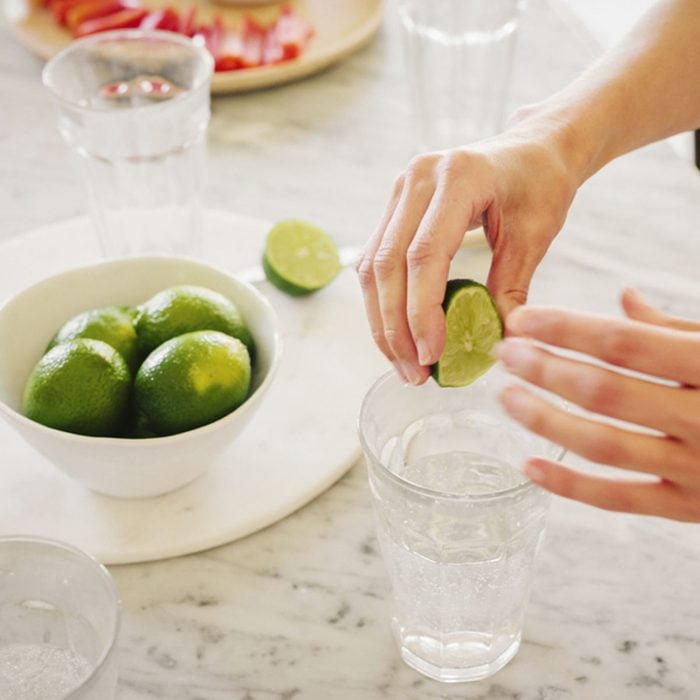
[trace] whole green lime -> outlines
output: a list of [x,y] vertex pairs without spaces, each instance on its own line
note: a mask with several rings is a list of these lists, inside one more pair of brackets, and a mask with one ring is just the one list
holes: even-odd
[[137,373],[134,384],[134,409],[145,420],[147,429],[158,435],[169,435],[196,428],[214,421],[229,413],[245,401],[249,393],[251,378],[251,366],[249,353],[243,341],[221,332],[208,330],[191,332],[174,337],[158,346],[143,362]]
[[254,341],[240,312],[234,303],[222,294],[208,288],[191,285],[181,285],[166,289],[156,294],[139,307],[139,313],[136,320],[136,330],[142,350],[147,354],[166,341],[177,336],[194,331],[207,330],[219,331],[242,341],[252,355]]
[[137,370],[141,357],[134,322],[136,311],[133,307],[112,305],[83,312],[68,320],[58,331],[49,344],[47,349],[51,349],[57,345],[78,338],[89,338],[102,341],[113,347],[123,356],[132,372]]
[[56,345],[41,358],[32,371],[25,386],[23,401],[23,412],[29,418],[49,427],[73,433],[94,436],[115,436],[119,434],[127,419],[131,386],[131,373],[121,354],[111,346],[100,340],[79,338]]

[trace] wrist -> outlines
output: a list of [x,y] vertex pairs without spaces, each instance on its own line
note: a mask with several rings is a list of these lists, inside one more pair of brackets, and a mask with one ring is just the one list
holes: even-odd
[[609,135],[609,129],[595,113],[584,105],[556,95],[546,101],[520,108],[509,121],[509,129],[546,147],[559,162],[575,190],[600,169],[611,159],[605,148],[606,139]]

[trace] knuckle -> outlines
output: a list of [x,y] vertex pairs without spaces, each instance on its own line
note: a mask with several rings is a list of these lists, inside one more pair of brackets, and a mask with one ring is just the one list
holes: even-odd
[[373,263],[373,275],[380,280],[392,277],[399,269],[399,263],[398,256],[389,250],[380,248],[375,255]]
[[374,267],[371,259],[365,258],[360,261],[356,268],[356,271],[362,288],[365,289],[371,288],[375,282]]
[[598,372],[594,376],[584,375],[578,381],[578,387],[581,398],[581,405],[587,409],[599,413],[609,413],[617,401],[619,394],[619,388],[616,384],[614,377],[604,372]]
[[407,318],[409,327],[413,336],[416,337],[420,337],[429,325],[430,308],[423,304],[419,301],[411,303],[407,306]]
[[485,174],[488,167],[487,162],[483,154],[478,151],[465,148],[459,148],[451,151],[442,158],[440,165],[440,172],[442,177],[448,180],[464,183],[468,179],[473,182],[478,180],[481,176]]
[[601,358],[606,362],[616,365],[623,365],[628,364],[631,359],[633,359],[638,352],[638,344],[630,332],[622,328],[615,328],[606,333],[603,343],[603,350]]
[[434,184],[436,168],[436,157],[432,154],[422,154],[412,158],[408,165],[404,174],[405,179],[404,184],[414,193],[425,191],[432,191],[434,188]]
[[674,390],[678,392],[681,398],[687,400],[676,402],[673,406],[673,418],[674,422],[678,427],[678,435],[686,438],[694,443],[700,442],[700,404],[698,404],[699,395],[696,388],[688,388],[680,387]]
[[407,253],[407,262],[409,269],[414,270],[423,266],[428,260],[434,256],[434,250],[430,241],[422,237],[416,237],[409,247]]
[[440,163],[440,172],[443,177],[449,180],[457,180],[463,178],[475,159],[471,153],[463,150],[453,150],[444,156]]
[[679,482],[691,484],[696,484],[696,488],[700,488],[700,463],[696,451],[690,448],[674,438],[666,437],[665,440],[667,447],[665,451],[668,460],[669,466],[673,471],[673,478]]
[[411,158],[407,166],[405,173],[407,179],[420,178],[424,176],[432,167],[432,157],[426,154],[420,154]]
[[600,435],[589,440],[586,450],[586,456],[593,461],[601,464],[612,465],[618,465],[624,462],[624,455],[625,451],[620,442],[607,435]]
[[399,349],[400,351],[402,340],[402,335],[399,329],[393,326],[389,326],[384,328],[384,338],[388,347],[396,354],[400,354]]

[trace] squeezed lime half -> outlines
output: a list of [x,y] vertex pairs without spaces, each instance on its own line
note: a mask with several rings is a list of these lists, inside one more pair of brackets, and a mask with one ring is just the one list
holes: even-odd
[[337,248],[332,238],[320,228],[308,222],[299,220],[284,220],[274,225],[267,236],[263,259],[263,268],[269,281],[280,290],[294,296],[304,296],[320,290],[331,282],[340,271],[341,267]]
[[446,340],[443,352],[439,359],[431,368],[432,376],[441,387],[460,387],[471,384],[497,362],[493,354],[494,346],[503,338],[503,324],[499,313],[491,294],[485,286],[473,280],[467,279],[453,279],[447,283],[443,306],[446,317]]

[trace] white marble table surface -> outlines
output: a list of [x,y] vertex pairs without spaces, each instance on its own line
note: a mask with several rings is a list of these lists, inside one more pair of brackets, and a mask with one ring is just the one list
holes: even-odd
[[[606,513],[560,500],[554,502],[548,536],[539,564],[522,649],[513,662],[492,679],[471,685],[445,686],[426,680],[400,662],[388,627],[384,573],[374,541],[364,466],[359,462],[338,484],[298,513],[244,540],[196,555],[154,563],[111,568],[125,604],[120,642],[120,700],[362,700],[452,698],[491,700],[635,700],[700,698],[700,526]],[[214,100],[211,138],[209,204],[270,220],[292,215],[312,219],[329,228],[341,242],[363,242],[379,216],[392,179],[412,154],[403,77],[394,24],[388,20],[372,46],[320,76],[281,89]],[[616,296],[625,284],[635,284],[667,310],[700,317],[699,261],[700,175],[661,144],[634,153],[607,168],[581,190],[566,224],[533,285],[532,300],[617,314]],[[84,212],[84,201],[56,131],[50,103],[39,82],[41,63],[16,43],[5,24],[0,24],[0,242],[43,224]],[[572,20],[541,0],[532,0],[518,49],[512,104],[539,99],[563,84],[596,55],[596,47]],[[591,468],[574,457],[569,464]]]

